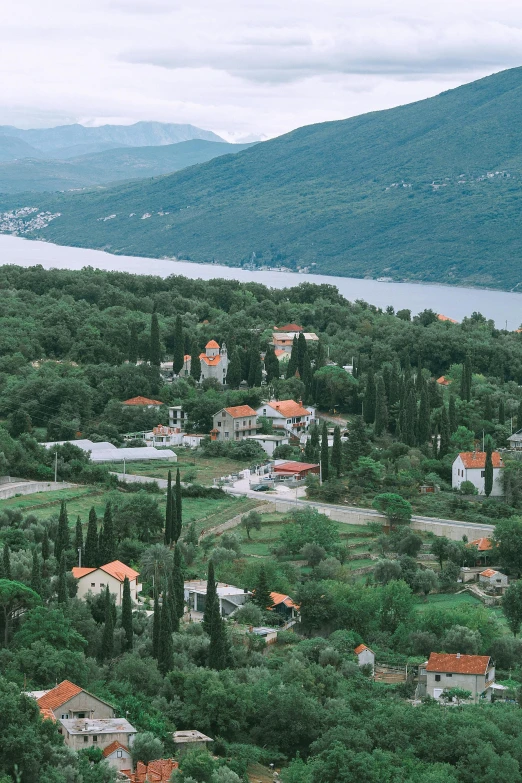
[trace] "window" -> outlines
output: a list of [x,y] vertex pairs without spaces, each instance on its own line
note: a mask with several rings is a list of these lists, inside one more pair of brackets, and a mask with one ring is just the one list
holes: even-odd
[[481,477],[484,478],[485,476],[485,471],[481,471]]
[[76,717],[79,718],[85,718],[85,713],[83,712],[79,713],[78,713]]
[[440,674],[436,674],[435,676],[435,680],[436,682],[440,682],[441,678],[441,675]]
[[447,673],[446,676],[450,678],[452,677],[452,673]]
[[122,750],[117,750],[117,758],[122,758],[123,756]]
[[217,423],[219,428],[220,426],[221,428],[222,423],[223,422],[219,421]]
[[83,738],[83,742],[86,743],[88,742],[88,736],[84,736]]
[[69,714],[67,713],[61,715],[61,719],[67,719],[69,718]]
[[91,587],[95,587],[95,583],[91,583]]
[[98,739],[97,735],[93,735],[92,740],[93,738],[93,742],[97,742],[98,740]]
[[105,583],[100,583],[100,588],[105,588]]
[[225,431],[224,435],[225,439],[229,439],[229,432],[227,431]]

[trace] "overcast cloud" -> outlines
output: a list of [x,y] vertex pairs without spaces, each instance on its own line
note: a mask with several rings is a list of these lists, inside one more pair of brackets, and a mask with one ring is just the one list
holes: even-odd
[[176,0],[88,0],[19,0],[0,12],[0,123],[34,127],[79,121],[88,124],[145,120],[191,123],[214,131],[230,139],[264,135],[273,136],[308,123],[336,119],[417,100],[505,68],[522,65],[522,3],[509,0],[443,0],[430,4],[422,0],[270,0],[258,4],[247,0],[193,0],[189,3]]

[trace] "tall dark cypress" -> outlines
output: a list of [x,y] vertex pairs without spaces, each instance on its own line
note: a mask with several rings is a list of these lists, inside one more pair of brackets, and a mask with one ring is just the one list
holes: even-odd
[[150,334],[149,357],[149,361],[151,365],[160,367],[161,362],[161,355],[160,334],[158,316],[156,312],[153,312],[151,317]]
[[504,425],[505,423],[505,402],[503,397],[499,401],[498,414],[498,418],[499,424]]
[[449,426],[451,435],[456,431],[458,425],[457,422],[457,416],[455,399],[454,395],[451,395],[449,400],[448,413]]
[[286,372],[286,379],[294,377],[298,369],[298,341],[296,336],[294,336],[292,348],[290,358],[287,365]]
[[99,553],[100,565],[104,565],[115,560],[116,554],[116,542],[114,532],[111,503],[108,502],[105,508],[103,520],[103,526],[101,534],[101,544]]
[[423,445],[429,441],[431,437],[430,410],[428,391],[425,383],[423,381],[421,388],[418,421],[417,429],[418,441],[419,445]]
[[320,459],[320,429],[317,424],[313,424],[310,428],[309,433],[310,437],[310,441],[312,452],[312,463],[318,463]]
[[280,375],[280,370],[279,361],[275,353],[273,345],[269,345],[266,352],[264,361],[266,374],[266,379],[267,383],[271,383],[273,379],[278,379]]
[[173,539],[176,543],[181,535],[182,527],[182,493],[180,473],[179,467],[178,469],[177,467],[173,508],[175,504],[175,513],[173,516]]
[[346,470],[350,471],[353,466],[361,456],[366,456],[370,450],[365,425],[362,416],[354,416],[350,428],[348,440],[344,445],[343,451],[344,453],[344,461]]
[[317,344],[317,348],[315,358],[314,369],[317,370],[326,365],[326,353],[325,349],[324,344],[321,339]]
[[376,389],[373,369],[370,367],[367,374],[363,406],[363,414],[365,422],[369,424],[373,424],[375,420],[376,398]]
[[43,534],[41,552],[44,563],[49,559],[50,555],[50,543],[47,528],[44,528],[44,532]]
[[55,558],[60,562],[62,552],[70,548],[70,539],[67,510],[65,501],[61,502],[57,533],[55,542],[54,551]]
[[138,360],[138,327],[136,323],[131,323],[129,334],[128,353],[128,360],[130,364],[136,364]]
[[339,478],[341,474],[343,458],[341,436],[340,427],[336,426],[334,429],[333,443],[331,456],[331,460],[332,466],[336,472],[336,476]]
[[200,352],[198,344],[196,340],[192,340],[191,357],[190,375],[194,381],[199,382],[201,375],[201,367]]
[[103,662],[112,659],[114,652],[114,616],[111,598],[108,585],[105,594],[105,612],[104,625],[101,642],[100,659]]
[[163,596],[160,618],[159,645],[158,646],[158,667],[161,673],[165,676],[173,667],[173,648],[171,619],[169,609],[169,603],[165,592]]
[[226,668],[231,657],[229,640],[224,620],[223,620],[219,611],[219,604],[214,604],[212,611],[210,625],[210,640],[208,658],[208,664],[210,668],[220,671]]
[[172,530],[173,516],[172,507],[173,507],[172,484],[172,477],[170,469],[168,472],[165,519],[165,524],[164,541],[166,545],[170,545],[173,539],[173,528]]
[[298,337],[297,344],[297,367],[302,380],[304,373],[304,369],[305,359],[307,352],[307,346],[305,337],[303,332],[300,332]]
[[472,375],[471,360],[469,355],[466,355],[466,357],[462,367],[462,371],[460,391],[460,395],[462,400],[470,401],[472,393]]
[[522,429],[522,400],[521,400],[518,407],[517,411],[516,422],[516,426],[517,430]]
[[166,598],[168,605],[168,609],[170,616],[171,631],[175,633],[179,632],[179,618],[177,614],[175,594],[173,572],[168,573]]
[[36,549],[34,549],[32,559],[31,580],[30,585],[33,590],[40,595],[42,594],[42,576],[40,560]]
[[154,604],[153,621],[152,644],[152,654],[155,659],[158,659],[160,624],[161,620],[160,611],[159,599],[158,595],[159,591],[156,585],[154,592]]
[[445,456],[448,452],[450,447],[450,429],[448,413],[444,404],[441,409],[440,424],[440,441],[438,457],[441,458]]
[[[231,354],[230,361],[228,367],[226,380],[228,385],[232,388],[238,388],[242,380],[242,371],[241,362],[238,350],[234,349]],[[266,364],[266,358],[265,360],[265,366]]]
[[11,566],[10,557],[10,550],[9,546],[6,542],[3,547],[2,566],[2,572],[3,578],[8,580],[12,580]]
[[176,614],[178,621],[182,619],[184,614],[184,563],[182,553],[177,545],[174,552],[173,571],[172,570],[173,581],[173,595]]
[[264,611],[271,608],[273,605],[273,599],[272,599],[265,566],[261,565],[256,582],[254,595],[252,601]]
[[99,565],[98,558],[98,543],[97,516],[94,507],[90,507],[89,516],[85,545],[85,550],[84,554],[83,565],[87,567],[96,567]]
[[132,650],[133,644],[133,634],[132,611],[132,604],[129,578],[125,576],[123,584],[122,607],[121,623],[125,633],[125,650]]
[[321,471],[321,477],[323,482],[328,480],[329,476],[329,457],[328,438],[328,434],[326,422],[323,422],[322,428],[321,439],[321,455],[320,459]]
[[387,428],[388,424],[388,411],[386,399],[386,394],[384,381],[383,377],[379,377],[376,384],[375,417],[374,432],[377,437],[381,436]]
[[489,435],[486,439],[485,448],[486,446],[485,464],[484,489],[486,497],[489,497],[493,488],[493,464],[492,459],[493,443]]
[[262,380],[262,367],[258,337],[255,334],[252,338],[250,350],[248,381],[249,387],[260,387]]
[[58,602],[63,604],[67,603],[68,598],[67,583],[67,575],[65,553],[65,549],[61,555],[59,563],[58,579],[57,598]]
[[416,442],[417,418],[417,411],[416,400],[413,388],[411,386],[407,391],[404,406],[402,413],[401,430],[401,438],[403,442],[410,446],[414,446]]
[[214,574],[214,566],[212,561],[210,561],[208,567],[208,573],[206,595],[205,607],[202,624],[206,633],[210,635],[213,611],[216,605],[219,613],[219,599],[217,593],[217,585]]
[[81,552],[81,558],[82,566],[84,563],[84,555],[83,532],[82,527],[81,520],[79,516],[77,516],[75,532],[75,549],[76,555],[78,558]]
[[185,340],[181,316],[177,315],[175,323],[174,334],[173,361],[173,370],[175,374],[179,374],[184,365],[184,350]]

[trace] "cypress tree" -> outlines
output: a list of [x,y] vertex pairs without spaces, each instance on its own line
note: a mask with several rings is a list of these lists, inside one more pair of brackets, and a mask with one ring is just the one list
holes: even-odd
[[161,673],[165,676],[173,667],[173,646],[171,621],[168,603],[168,598],[164,592],[160,616],[160,624],[158,654],[158,667]]
[[112,659],[114,651],[114,617],[111,598],[108,585],[105,592],[105,613],[104,626],[101,643],[100,658],[102,662]]
[[294,336],[292,348],[290,358],[287,365],[286,372],[286,379],[294,377],[298,368],[298,341],[296,336]]
[[105,508],[103,520],[103,526],[100,535],[100,549],[99,553],[100,565],[104,565],[115,560],[116,554],[116,545],[112,515],[112,510],[111,503],[109,501]]
[[178,619],[178,623],[183,617],[184,613],[184,563],[182,553],[177,545],[174,552],[173,570],[172,574],[173,578],[173,595],[176,615]]
[[209,668],[219,671],[226,668],[231,657],[230,646],[226,629],[225,623],[220,614],[219,609],[219,604],[213,606],[211,621],[210,639],[208,661]]
[[321,339],[317,344],[317,348],[315,358],[314,369],[317,370],[326,365],[326,353],[325,349],[324,344]]
[[42,576],[40,560],[36,549],[34,549],[32,559],[31,579],[30,583],[31,589],[40,595],[42,594]]
[[132,323],[130,329],[129,335],[128,350],[128,360],[130,364],[136,365],[138,360],[138,328],[136,323]]
[[490,394],[486,394],[484,405],[484,419],[489,422],[492,422],[494,417],[492,399]]
[[58,579],[57,598],[58,602],[63,604],[67,603],[68,598],[67,583],[67,575],[65,553],[65,549],[61,555],[59,563]]
[[248,383],[249,387],[260,387],[262,380],[262,366],[260,354],[259,343],[257,336],[254,336],[251,343],[250,354],[248,378]]
[[386,400],[385,386],[383,378],[379,377],[377,381],[376,388],[375,415],[375,419],[374,432],[377,437],[381,436],[387,428],[388,422],[388,412]]
[[305,359],[307,352],[307,346],[305,338],[303,332],[300,332],[298,337],[297,344],[297,366],[299,374],[302,379],[304,374],[304,369]]
[[63,551],[64,551],[70,548],[70,536],[69,532],[67,510],[65,502],[62,499],[60,510],[57,534],[55,542],[54,551],[55,557],[59,563]]
[[407,393],[404,406],[402,413],[401,430],[401,438],[404,443],[414,447],[416,440],[417,414],[416,399],[412,388],[410,388]]
[[321,471],[321,477],[323,482],[328,480],[329,476],[329,459],[328,438],[328,434],[326,422],[323,422],[322,428],[321,441],[321,453],[320,457]]
[[430,410],[428,391],[425,383],[423,383],[421,390],[419,411],[417,432],[419,445],[423,445],[429,441],[431,437]]
[[489,497],[493,488],[493,465],[492,458],[493,444],[491,438],[488,436],[485,443],[486,451],[485,465],[484,488],[486,497]]
[[173,503],[173,508],[175,504],[175,514],[173,514],[173,539],[176,543],[181,535],[182,527],[182,492],[179,467],[176,472],[175,495]]
[[442,407],[440,421],[440,443],[438,457],[441,458],[445,456],[448,452],[450,447],[450,430],[448,413],[444,404]]
[[264,611],[272,607],[273,603],[267,577],[265,566],[261,565],[258,573],[258,577],[256,582],[254,595],[252,601]]
[[303,383],[305,388],[304,393],[304,398],[306,402],[312,401],[314,397],[314,393],[313,372],[311,362],[308,351],[305,355],[304,364],[303,374],[301,379]]
[[[242,380],[242,371],[241,362],[238,350],[234,349],[232,352],[226,376],[227,385],[233,388],[238,388]],[[265,360],[265,366],[266,364],[266,358]]]
[[333,444],[331,456],[331,461],[332,465],[335,469],[337,477],[338,479],[341,473],[343,457],[340,427],[336,426],[334,429]]
[[159,592],[157,586],[155,586],[154,593],[154,606],[153,621],[152,644],[152,655],[157,661],[159,649],[159,642],[160,624],[161,620],[158,593]]
[[50,544],[49,540],[48,531],[45,527],[42,540],[42,545],[41,552],[43,561],[45,562],[49,559],[50,555]]
[[346,468],[348,472],[361,456],[366,456],[369,452],[369,445],[366,430],[362,416],[354,416],[352,422],[349,433],[348,441],[344,445],[344,459]]
[[279,361],[275,353],[274,347],[272,345],[268,345],[264,360],[266,375],[266,379],[267,383],[271,383],[273,379],[278,379],[280,375],[280,370]]
[[10,559],[10,550],[9,545],[5,542],[3,549],[2,566],[2,570],[3,578],[8,580],[12,580],[11,566]]
[[125,633],[125,650],[132,650],[133,642],[132,604],[129,579],[125,576],[123,584],[122,607],[121,623]]
[[197,341],[193,340],[192,344],[191,353],[191,359],[190,376],[194,379],[195,383],[200,381],[201,373],[201,367],[200,352]]
[[455,398],[452,394],[450,397],[448,414],[449,422],[450,434],[452,434],[456,431],[457,427],[457,418]]
[[174,583],[173,574],[172,572],[168,574],[167,585],[167,595],[166,599],[168,604],[168,608],[170,619],[171,631],[175,633],[179,632],[179,619],[177,612]]
[[98,543],[97,520],[97,516],[94,507],[90,507],[88,525],[85,543],[84,564],[87,567],[96,567],[99,565],[98,556]]
[[165,518],[165,524],[164,541],[166,545],[170,545],[173,539],[173,531],[172,527],[173,521],[173,514],[172,509],[173,505],[172,486],[172,481],[171,470],[168,471],[166,505]]
[[79,516],[77,516],[75,532],[75,549],[77,557],[81,552],[82,560],[83,565],[84,550],[83,539],[83,533],[81,521]]
[[149,361],[151,365],[160,367],[161,362],[161,354],[160,335],[158,317],[156,312],[153,312],[151,317],[150,334]]
[[522,400],[521,400],[518,407],[516,419],[516,428],[517,430],[522,429]]
[[504,425],[505,423],[505,403],[504,398],[499,399],[498,418],[499,424]]
[[202,624],[205,632],[210,635],[213,611],[217,605],[218,616],[220,614],[219,609],[219,599],[217,593],[217,584],[214,575],[214,566],[212,561],[210,561],[208,567],[208,573],[206,595],[205,607]]
[[173,361],[173,372],[178,375],[184,367],[184,353],[185,341],[181,316],[177,315],[175,323],[174,334]]
[[369,424],[373,424],[375,420],[376,400],[376,390],[373,369],[370,367],[367,373],[363,407],[363,413],[365,422]]
[[320,459],[320,430],[318,424],[313,424],[310,428],[309,433],[310,437],[310,441],[312,452],[312,457],[311,462],[318,463]]
[[467,355],[463,364],[461,380],[460,395],[462,400],[470,401],[472,394],[472,373],[471,360],[469,355]]

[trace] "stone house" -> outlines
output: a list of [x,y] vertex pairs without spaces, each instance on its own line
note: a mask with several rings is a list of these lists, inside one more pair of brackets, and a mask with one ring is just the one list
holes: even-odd
[[478,702],[480,698],[490,701],[495,681],[495,669],[490,656],[435,653],[431,653],[429,660],[419,669],[419,695],[428,695],[438,700],[444,691],[454,688],[460,688],[471,692],[471,701]]
[[297,402],[292,399],[279,401],[273,400],[263,403],[256,411],[257,415],[267,418],[271,423],[275,434],[284,433],[298,437],[302,434],[307,432],[310,426],[315,420],[315,408],[305,408],[301,401]]
[[93,718],[98,719],[106,719],[113,718],[115,713],[113,706],[107,702],[81,688],[68,680],[64,680],[52,689],[41,691],[28,692],[27,695],[35,699],[43,717],[51,720]]
[[205,352],[200,354],[201,371],[200,382],[208,378],[213,378],[218,381],[221,385],[225,385],[227,375],[229,362],[227,350],[225,343],[220,347],[216,341],[212,340],[207,343],[205,348]]
[[[461,452],[456,458],[453,463],[452,470],[452,487],[458,490],[463,482],[468,481],[472,483],[476,488],[479,495],[485,495],[485,472],[486,452]],[[504,466],[501,455],[497,450],[492,453],[493,473],[493,486],[491,496],[501,496],[503,493],[500,481],[500,476]]]
[[[246,603],[251,594],[248,590],[224,583],[218,582],[216,588],[218,598],[220,607],[220,612],[223,617],[228,617],[241,606]],[[197,579],[184,582],[184,600],[187,605],[192,618],[195,619],[192,613],[201,614],[205,611],[206,601],[207,581]]]
[[114,595],[117,606],[121,606],[123,595],[123,585],[125,577],[129,578],[131,599],[134,603],[138,603],[138,595],[141,591],[143,585],[138,582],[139,573],[117,560],[97,568],[91,567],[74,567],[71,572],[78,582],[77,598],[83,600],[90,591],[94,595],[103,593],[108,585],[110,593]]
[[183,730],[181,731],[175,731],[172,736],[175,745],[177,754],[182,755],[188,750],[195,748],[206,750],[209,743],[213,742],[213,739],[196,730]]
[[131,770],[133,766],[132,755],[128,747],[116,740],[103,749],[102,756],[111,766],[119,771],[124,771]]
[[257,431],[257,415],[255,410],[247,405],[244,405],[220,409],[213,417],[213,428],[211,432],[211,438],[218,441],[229,440],[242,440],[251,435],[255,435]]
[[361,644],[355,648],[354,652],[358,659],[358,665],[361,667],[369,665],[372,670],[372,675],[374,674],[375,666],[375,653],[369,648],[365,644]]
[[479,574],[479,582],[485,586],[493,587],[498,590],[502,590],[508,587],[508,576],[494,569],[488,568]]
[[102,751],[109,746],[116,742],[126,748],[130,748],[137,730],[124,718],[110,718],[108,719],[59,719],[58,724],[58,730],[62,735],[67,746],[76,752],[93,747],[99,747]]

